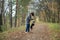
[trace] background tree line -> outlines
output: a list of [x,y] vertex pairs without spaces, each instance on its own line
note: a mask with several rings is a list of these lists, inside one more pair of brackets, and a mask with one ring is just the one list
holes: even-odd
[[40,10],[38,14],[39,14],[39,19],[45,21],[46,22],[59,23],[60,23],[60,2],[59,4],[60,1],[58,0],[44,0],[39,2],[42,2],[38,5],[41,5],[38,7],[40,7],[39,11]]

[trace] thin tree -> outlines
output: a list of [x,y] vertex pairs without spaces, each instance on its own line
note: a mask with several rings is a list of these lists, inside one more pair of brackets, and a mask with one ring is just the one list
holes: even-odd
[[9,0],[9,8],[10,20],[10,27],[12,27],[12,0]]
[[4,10],[3,6],[4,4],[3,5],[4,1],[4,0],[0,0],[0,31],[2,31],[1,26],[3,25],[3,21],[2,19],[3,17],[2,18],[3,12],[3,8]]
[[18,0],[16,0],[16,9],[15,20],[15,27],[17,27],[17,23],[18,25],[17,20],[18,8]]

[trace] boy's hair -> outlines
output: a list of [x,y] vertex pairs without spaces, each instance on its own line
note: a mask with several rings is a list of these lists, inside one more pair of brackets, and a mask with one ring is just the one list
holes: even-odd
[[32,12],[31,15],[34,16],[34,12]]

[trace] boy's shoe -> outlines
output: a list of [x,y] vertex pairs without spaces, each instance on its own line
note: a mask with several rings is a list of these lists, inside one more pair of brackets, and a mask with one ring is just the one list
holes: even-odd
[[27,33],[29,32],[24,32]]

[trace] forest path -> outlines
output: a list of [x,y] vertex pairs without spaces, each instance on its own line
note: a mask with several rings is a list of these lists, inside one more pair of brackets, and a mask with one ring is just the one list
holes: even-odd
[[32,32],[27,33],[23,32],[18,32],[20,31],[12,33],[11,33],[9,37],[8,36],[7,40],[52,40],[51,37],[49,29],[47,24],[39,24],[39,23],[35,25],[32,31]]

